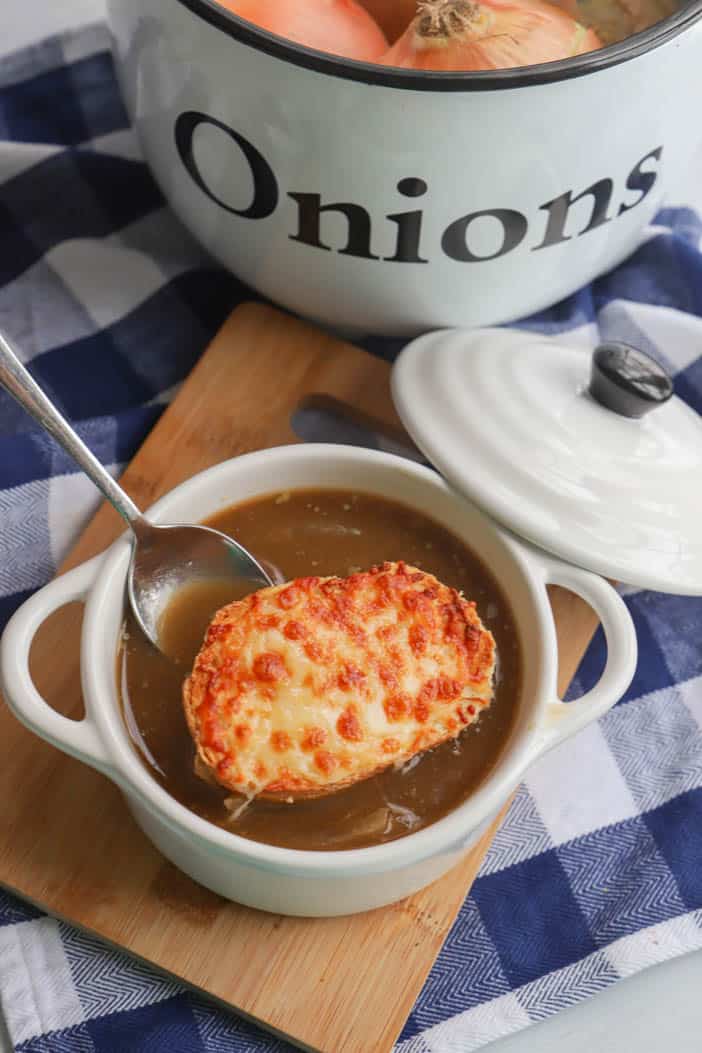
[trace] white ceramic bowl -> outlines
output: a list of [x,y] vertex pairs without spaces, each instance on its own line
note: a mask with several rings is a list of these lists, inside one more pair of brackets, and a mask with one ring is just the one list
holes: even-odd
[[[537,756],[605,713],[627,689],[636,664],[636,636],[625,604],[607,582],[593,574],[557,560],[517,540],[452,491],[435,472],[395,456],[352,447],[309,444],[274,449],[241,456],[195,476],[159,501],[149,513],[155,522],[174,522],[205,518],[235,502],[280,489],[346,487],[393,498],[427,512],[462,539],[484,560],[510,599],[523,647],[524,673],[516,725],[494,771],[471,797],[440,821],[402,839],[377,847],[335,852],[294,851],[247,840],[207,823],[174,800],[150,775],[135,752],[122,719],[115,679],[115,659],[122,620],[130,545],[127,537],[119,540],[105,553],[52,582],[23,605],[5,629],[0,657],[3,693],[17,717],[44,739],[104,773],[120,787],[138,824],[165,856],[200,883],[227,898],[268,911],[302,916],[328,916],[362,911],[399,900],[436,879],[457,862],[478,839]],[[30,679],[28,660],[32,640],[43,621],[56,609],[76,599],[86,599],[81,648],[82,683],[87,716],[78,723],[49,709]],[[546,591],[547,582],[563,585],[588,601],[602,620],[608,644],[608,661],[599,683],[582,699],[564,705],[556,696],[557,649],[554,625]]]

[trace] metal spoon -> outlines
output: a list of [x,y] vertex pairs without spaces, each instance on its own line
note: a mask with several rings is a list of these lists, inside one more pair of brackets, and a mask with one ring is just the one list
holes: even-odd
[[210,580],[232,582],[233,598],[272,584],[272,580],[252,555],[235,541],[218,531],[202,526],[156,526],[150,523],[82,441],[24,367],[6,338],[0,332],[0,383],[45,430],[49,432],[82,469],[127,523],[134,536],[128,578],[128,592],[132,610],[143,631],[158,650],[164,650],[159,638],[159,620],[175,592],[185,586]]

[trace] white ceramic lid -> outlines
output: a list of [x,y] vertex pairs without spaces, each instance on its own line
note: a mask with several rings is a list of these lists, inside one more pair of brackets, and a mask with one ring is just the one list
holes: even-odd
[[604,345],[594,353],[548,337],[518,330],[439,331],[414,340],[398,357],[392,377],[394,402],[408,433],[446,480],[510,530],[571,562],[627,584],[680,594],[702,594],[702,418],[672,393],[672,384],[660,367],[639,352],[620,345]]

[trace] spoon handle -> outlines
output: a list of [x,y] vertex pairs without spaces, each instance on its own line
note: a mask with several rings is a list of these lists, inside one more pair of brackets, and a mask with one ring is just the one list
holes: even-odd
[[5,337],[0,332],[0,383],[43,428],[50,433],[88,476],[135,532],[145,523],[137,507],[83,442],[25,368]]

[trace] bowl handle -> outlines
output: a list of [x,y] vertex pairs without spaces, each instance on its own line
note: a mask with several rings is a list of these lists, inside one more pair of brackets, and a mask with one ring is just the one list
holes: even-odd
[[601,622],[607,643],[607,656],[605,668],[597,684],[577,700],[565,703],[558,698],[549,702],[542,730],[543,735],[539,752],[545,752],[609,711],[623,695],[631,683],[636,668],[638,652],[636,632],[632,618],[623,600],[608,581],[589,571],[539,554],[538,559],[542,567],[545,583],[564,587],[584,599],[594,610]]
[[5,701],[18,719],[38,735],[69,754],[103,772],[110,768],[109,759],[93,722],[87,717],[79,721],[68,718],[53,710],[37,691],[30,674],[29,659],[32,642],[39,628],[54,611],[74,601],[83,600],[93,584],[103,556],[98,556],[57,578],[36,593],[19,608],[7,625],[0,643],[0,681]]

